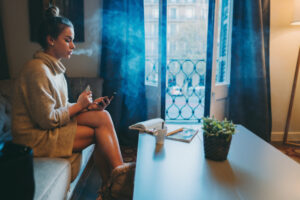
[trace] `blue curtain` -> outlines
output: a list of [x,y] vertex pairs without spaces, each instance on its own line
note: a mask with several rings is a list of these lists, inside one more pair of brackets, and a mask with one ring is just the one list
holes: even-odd
[[9,68],[7,60],[5,44],[3,31],[2,20],[1,15],[0,18],[0,80],[8,79],[10,78],[9,73]]
[[144,26],[144,15],[143,0],[103,0],[102,35],[102,46],[100,72],[100,76],[104,79],[103,94],[109,95],[116,91],[118,93],[107,109],[110,113],[114,122],[119,140],[121,145],[136,145],[138,136],[137,132],[129,132],[128,126],[137,122],[146,120],[147,114],[145,88],[144,82],[145,78],[145,49]]
[[231,82],[229,92],[230,99],[229,106],[229,118],[236,123],[243,125],[262,138],[267,141],[270,141],[272,123],[271,110],[270,83],[269,58],[269,41],[270,19],[270,0],[250,0],[242,1],[234,0],[233,21],[231,75]]

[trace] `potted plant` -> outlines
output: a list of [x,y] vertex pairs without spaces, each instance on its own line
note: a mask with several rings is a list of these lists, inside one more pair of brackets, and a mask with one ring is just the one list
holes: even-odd
[[231,122],[233,121],[228,121],[226,118],[222,121],[216,120],[218,119],[207,117],[203,117],[203,127],[204,149],[205,157],[212,160],[219,161],[223,161],[227,159],[228,152],[230,147],[232,136],[235,132],[235,125]]

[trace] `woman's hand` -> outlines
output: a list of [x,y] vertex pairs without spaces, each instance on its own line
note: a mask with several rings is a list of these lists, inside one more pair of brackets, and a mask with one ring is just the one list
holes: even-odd
[[95,99],[93,103],[88,106],[88,110],[99,110],[101,111],[105,109],[110,103],[112,99],[113,98],[109,99],[106,95],[105,97],[102,97]]
[[82,92],[78,98],[77,103],[78,104],[80,105],[82,109],[84,109],[88,107],[92,102],[92,92],[90,91],[86,92],[88,91],[83,91],[85,92]]

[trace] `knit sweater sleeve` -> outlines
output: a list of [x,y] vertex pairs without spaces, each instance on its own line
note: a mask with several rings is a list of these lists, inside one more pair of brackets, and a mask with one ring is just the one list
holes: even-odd
[[36,61],[37,62],[31,62],[27,68],[21,78],[21,90],[25,105],[32,119],[40,128],[45,129],[50,129],[63,126],[70,121],[70,118],[67,104],[64,106],[59,105],[60,99],[55,98],[54,93],[56,92],[53,84],[55,81],[51,79],[51,72],[47,66],[44,66]]

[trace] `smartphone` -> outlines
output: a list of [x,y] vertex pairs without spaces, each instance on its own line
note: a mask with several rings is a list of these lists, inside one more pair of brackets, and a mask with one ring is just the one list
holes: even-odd
[[118,92],[113,92],[111,96],[110,94],[109,100],[110,98],[110,102],[114,97],[115,95],[116,97],[117,93]]
[[[110,102],[112,99],[113,101],[114,96],[118,93],[117,92],[113,92],[109,97]],[[103,101],[101,101],[97,103],[99,104],[97,105],[104,106],[103,103]]]

